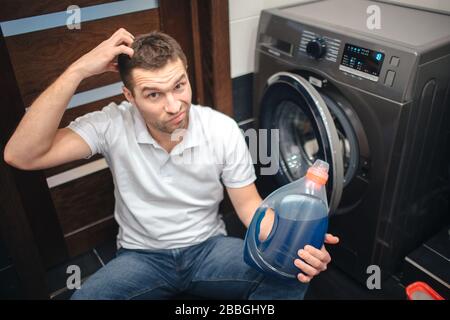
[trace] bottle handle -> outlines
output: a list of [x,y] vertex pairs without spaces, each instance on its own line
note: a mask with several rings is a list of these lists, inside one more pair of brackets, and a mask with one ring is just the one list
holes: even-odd
[[[253,237],[257,247],[258,246],[260,245],[259,236],[260,231],[260,227],[262,220],[265,216],[267,208],[263,209],[265,210],[259,210],[255,213],[256,217],[253,218],[252,225],[254,220],[255,222],[255,224],[254,229],[255,227],[255,232],[253,233]],[[249,226],[252,227],[252,226],[253,225]],[[252,234],[252,232],[249,233]]]
[[[263,257],[261,252],[258,247],[260,243],[259,238],[260,226],[261,222],[264,217],[266,213],[267,207],[262,210],[258,209],[253,217],[247,232],[245,239],[245,246],[244,250],[249,256],[249,260],[244,256],[245,260],[250,262],[251,265],[260,271],[273,275],[286,279],[291,279],[295,278],[295,276],[284,272],[273,267],[265,261]],[[274,224],[270,233],[268,237],[264,242],[272,238],[278,225],[278,216],[275,212],[276,218],[275,216]]]
[[274,212],[274,221],[271,230],[268,235],[264,242],[269,242],[273,237],[275,233],[278,226],[279,219],[279,215],[276,213],[274,209],[272,209]]
[[[244,259],[251,265],[260,271],[264,272],[266,268],[264,268],[265,263],[264,263],[262,258],[261,253],[258,247],[260,243],[258,237],[260,230],[260,224],[265,215],[267,208],[261,209],[263,210],[258,209],[255,213],[248,228],[245,239],[245,246],[244,251],[245,249]],[[246,256],[246,255],[248,255],[248,261]]]
[[[261,243],[259,239],[260,229],[261,223],[266,214],[268,207],[263,210],[259,211],[259,210],[254,214],[257,215],[253,218],[252,223],[253,225],[253,220],[255,223],[255,230],[254,234],[251,236],[253,236],[256,247],[258,247]],[[268,235],[266,239],[262,242],[265,243],[269,242],[273,237],[278,226],[278,216],[274,210],[274,221],[271,230]],[[250,229],[251,227],[250,234],[252,234],[253,232],[252,228],[253,230],[252,225],[248,228]]]

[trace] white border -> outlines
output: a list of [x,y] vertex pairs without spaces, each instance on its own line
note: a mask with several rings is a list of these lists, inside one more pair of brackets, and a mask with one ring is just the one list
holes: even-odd
[[97,160],[63,172],[47,178],[47,183],[49,188],[53,188],[63,184],[80,178],[99,171],[108,168],[108,166],[104,158]]

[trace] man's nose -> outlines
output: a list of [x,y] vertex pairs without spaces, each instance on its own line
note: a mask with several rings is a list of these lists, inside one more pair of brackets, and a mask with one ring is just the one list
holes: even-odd
[[179,112],[181,108],[181,101],[175,99],[175,97],[170,93],[169,93],[165,96],[167,97],[167,101],[165,109],[166,109],[165,111],[169,113],[175,114]]

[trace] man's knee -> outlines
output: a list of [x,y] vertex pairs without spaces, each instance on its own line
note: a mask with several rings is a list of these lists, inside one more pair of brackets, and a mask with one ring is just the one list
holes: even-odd
[[72,295],[70,299],[73,300],[103,300],[116,299],[119,297],[115,297],[111,294],[114,291],[108,289],[103,285],[98,285],[93,281],[89,281],[89,279],[84,283],[82,284],[80,289],[76,289]]
[[92,295],[85,291],[88,291],[83,289],[79,288],[81,289],[76,289],[75,291],[70,298],[70,300],[96,300],[96,298],[92,297]]
[[71,300],[98,300],[107,299],[106,297],[102,297],[100,293],[102,293],[101,292],[94,289],[86,288],[82,286],[80,289],[76,289],[74,293],[72,295],[70,299]]
[[123,282],[123,276],[128,273],[120,272],[120,268],[116,266],[121,264],[117,257],[108,264],[100,269],[84,281],[81,285],[80,289],[77,289],[73,294],[70,300],[98,300],[121,299],[120,295],[121,282]]

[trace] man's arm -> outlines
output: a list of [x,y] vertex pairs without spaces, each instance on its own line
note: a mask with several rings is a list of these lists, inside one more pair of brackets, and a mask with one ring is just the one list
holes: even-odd
[[[305,283],[309,282],[313,277],[326,270],[328,264],[331,260],[331,257],[323,245],[320,250],[306,244],[305,248],[299,248],[298,254],[301,259],[296,259],[294,263],[303,273],[298,273],[298,280]],[[239,218],[248,229],[254,214],[262,202],[262,199],[259,194],[254,183],[241,188],[231,188],[227,187],[227,192]],[[271,230],[274,220],[274,214],[272,210],[267,210],[260,227],[261,232],[259,237],[261,241],[267,238]],[[325,243],[330,244],[336,244],[340,241],[338,238],[330,234],[326,234],[325,239]]]
[[[249,185],[241,188],[226,188],[229,195],[234,208],[239,218],[246,227],[248,228],[252,219],[254,214],[263,201],[258,192],[254,183]],[[271,229],[273,223],[274,217],[272,210],[267,210],[265,216],[261,222],[260,233],[260,240],[266,239]]]
[[133,36],[124,29],[119,29],[108,39],[76,61],[59,76],[56,81],[45,90],[33,103],[25,114],[6,146],[4,152],[4,159],[8,164],[24,170],[31,170],[47,168],[89,156],[91,152],[90,148],[87,144],[78,134],[67,128],[58,129],[63,114],[71,98],[82,80],[93,75],[109,71],[117,71],[117,66],[113,61],[118,54],[124,53],[132,56],[133,50],[129,47],[133,40]]

